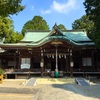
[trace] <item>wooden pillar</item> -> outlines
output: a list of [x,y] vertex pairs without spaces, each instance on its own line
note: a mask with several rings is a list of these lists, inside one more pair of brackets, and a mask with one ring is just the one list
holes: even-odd
[[73,77],[73,68],[74,64],[72,58],[72,50],[70,50],[70,77]]
[[100,71],[99,62],[99,55],[97,50],[96,52],[96,63],[98,70],[99,71]]
[[69,54],[69,49],[67,49],[67,52],[65,56],[66,61],[65,59],[66,63],[66,74],[64,74],[68,76],[69,74],[69,62],[68,64],[69,60],[68,58]]
[[58,53],[57,44],[56,46],[56,61],[55,59],[56,63],[56,67],[55,71],[59,72],[58,71]]
[[18,69],[20,69],[21,63],[21,56],[19,55],[18,65]]
[[85,70],[81,67],[83,66],[82,63],[82,51],[80,51],[79,54],[79,59],[80,57],[79,62],[79,70],[83,71]]
[[44,59],[43,50],[41,48],[41,60],[40,64],[41,70],[41,77],[43,77],[44,69]]
[[16,69],[16,64],[15,66],[16,62],[16,55],[14,53],[14,69]]
[[93,69],[97,69],[96,68],[94,65],[94,51],[92,51],[92,65]]
[[32,55],[31,60],[31,65],[30,69],[34,69],[34,57]]
[[66,59],[66,75],[68,75],[69,71],[69,66],[68,61],[69,63],[68,59],[68,55],[65,59]]

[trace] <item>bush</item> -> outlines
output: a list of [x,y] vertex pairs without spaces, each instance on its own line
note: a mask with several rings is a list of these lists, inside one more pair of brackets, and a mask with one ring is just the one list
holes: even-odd
[[1,67],[0,69],[0,75],[4,75],[5,73],[5,72]]

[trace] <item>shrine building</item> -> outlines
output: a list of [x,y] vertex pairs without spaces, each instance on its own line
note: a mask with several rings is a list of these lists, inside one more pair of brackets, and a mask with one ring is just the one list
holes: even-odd
[[9,44],[0,43],[0,65],[6,72],[6,78],[12,78],[31,77],[37,75],[42,77],[47,76],[54,77],[54,73],[57,69],[59,73],[59,77],[67,76],[71,76],[72,77],[76,75],[83,75],[81,76],[88,75],[99,75],[100,73],[100,51],[96,49],[96,48],[93,41],[89,39],[86,33],[86,31],[81,29],[77,30],[67,30],[63,31],[58,28],[56,24],[55,24],[52,29],[53,30],[47,31],[27,31],[25,34],[24,38],[18,43],[7,43]]

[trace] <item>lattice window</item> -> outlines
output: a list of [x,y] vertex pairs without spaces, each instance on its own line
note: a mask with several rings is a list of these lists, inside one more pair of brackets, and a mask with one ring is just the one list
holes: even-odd
[[92,59],[90,58],[82,58],[82,65],[85,66],[92,66]]

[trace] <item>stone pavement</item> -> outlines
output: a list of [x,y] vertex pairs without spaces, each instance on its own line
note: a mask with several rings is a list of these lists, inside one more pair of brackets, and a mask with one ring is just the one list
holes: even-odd
[[36,83],[37,78],[30,78],[26,84],[26,86],[34,86]]

